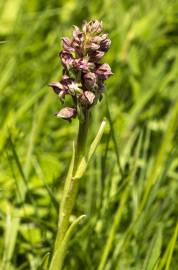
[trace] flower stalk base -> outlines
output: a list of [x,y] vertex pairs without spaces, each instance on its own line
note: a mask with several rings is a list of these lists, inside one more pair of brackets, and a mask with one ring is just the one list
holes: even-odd
[[78,167],[82,158],[85,154],[85,148],[87,140],[88,127],[89,121],[89,112],[87,109],[84,113],[84,120],[79,122],[79,126],[76,145],[75,147],[75,151],[73,164],[72,175],[68,176],[65,182],[64,192],[61,204],[59,216],[58,227],[54,250],[54,251],[50,267],[50,270],[61,270],[62,268],[64,258],[67,246],[66,245],[65,240],[65,236],[69,227],[69,221],[71,213],[75,203],[75,199],[77,194],[78,189],[79,179],[75,179],[74,177]]

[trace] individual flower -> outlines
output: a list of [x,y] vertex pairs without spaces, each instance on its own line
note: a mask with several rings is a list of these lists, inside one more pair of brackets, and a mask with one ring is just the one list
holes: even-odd
[[113,74],[109,65],[107,64],[99,64],[97,70],[96,68],[96,73],[100,79],[105,80],[110,76]]
[[93,105],[94,102],[96,97],[94,93],[90,91],[84,91],[83,95],[80,96],[80,100],[83,105],[90,107],[92,105]]
[[81,31],[80,31],[79,27],[75,26],[74,25],[73,36],[74,40],[79,42],[80,44],[83,40],[84,42],[84,33]]
[[68,69],[72,67],[74,59],[73,58],[72,54],[69,52],[64,50],[62,51],[61,51],[59,55],[61,59],[62,65],[63,63],[64,68],[67,68]]
[[93,42],[89,43],[89,44],[85,46],[88,50],[89,51],[95,51],[99,49],[100,47],[100,45],[96,43]]
[[85,87],[89,90],[91,90],[96,87],[97,78],[95,73],[93,72],[89,72],[85,74],[84,73],[83,79],[83,83]]
[[105,39],[101,40],[100,46],[100,50],[104,52],[107,52],[109,49],[111,45],[111,40],[107,38],[103,38]]
[[97,62],[99,62],[101,60],[105,53],[102,51],[96,50],[98,51],[89,51],[88,53],[90,61]]
[[71,40],[67,37],[63,37],[62,39],[63,45],[62,43],[63,50],[70,53],[75,51],[75,50],[72,46],[72,40]]
[[80,90],[79,88],[79,84],[76,83],[73,79],[66,75],[64,75],[61,80],[60,82],[54,82],[48,85],[51,86],[56,94],[58,94],[61,99],[63,99],[67,93],[68,94],[75,95],[75,91],[79,91]]
[[76,108],[66,107],[62,109],[55,115],[59,118],[62,118],[66,120],[69,120],[70,122],[71,119],[76,117],[77,113],[77,112]]
[[90,63],[87,59],[83,59],[79,58],[80,59],[75,59],[73,62],[73,67],[74,69],[79,71],[83,71],[84,73],[89,71],[95,68],[95,66],[91,61]]

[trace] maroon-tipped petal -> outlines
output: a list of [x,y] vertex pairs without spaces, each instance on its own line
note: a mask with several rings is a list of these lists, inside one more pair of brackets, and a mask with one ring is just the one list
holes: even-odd
[[88,53],[90,58],[90,61],[97,62],[101,60],[104,55],[104,52],[102,51],[96,50],[98,51],[92,51]]
[[62,43],[63,49],[64,51],[73,52],[76,50],[72,47],[72,40],[71,40],[67,37],[63,37],[62,39]]
[[59,55],[61,59],[61,61],[63,65],[63,66],[68,68],[72,67],[73,61],[73,57],[71,53],[67,51],[64,50],[60,52]]
[[82,59],[78,58],[80,59],[76,59],[73,61],[73,65],[74,69],[75,69],[79,71],[80,70],[84,72],[87,72],[93,69],[94,68],[94,64],[85,59]]
[[100,64],[102,65],[98,65],[98,67],[96,71],[96,73],[98,76],[100,78],[104,80],[105,80],[110,76],[113,74],[109,65],[107,64]]
[[60,82],[53,82],[48,85],[53,88],[53,89],[56,94],[59,94],[62,88],[62,86]]
[[89,91],[85,91],[84,94],[88,101],[91,106],[94,102],[95,98],[95,94],[93,92]]
[[83,106],[84,105],[86,106],[89,107],[94,103],[95,99],[95,94],[93,92],[89,91],[83,91],[85,92],[81,95],[80,100]]
[[82,29],[85,33],[93,33],[100,34],[102,32],[103,28],[102,22],[100,22],[97,20],[92,20],[92,21],[85,23]]
[[77,113],[77,112],[76,108],[66,107],[62,109],[55,115],[59,118],[60,118],[64,119],[69,120],[76,117]]
[[111,40],[107,38],[103,40],[102,40],[100,44],[100,50],[106,52],[108,51],[111,45]]

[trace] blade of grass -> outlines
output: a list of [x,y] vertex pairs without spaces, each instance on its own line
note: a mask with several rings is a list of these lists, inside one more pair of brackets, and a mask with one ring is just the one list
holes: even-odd
[[83,175],[86,170],[87,166],[96,150],[96,149],[99,144],[104,131],[106,125],[106,121],[104,120],[103,120],[100,127],[98,132],[89,149],[89,153],[88,151],[87,157],[83,157],[80,163],[75,175],[74,174],[74,179],[80,179]]
[[170,149],[175,132],[177,127],[178,109],[178,102],[176,102],[173,108],[170,113],[168,120],[167,119],[168,123],[167,128],[159,150],[155,161],[153,165],[153,167],[147,180],[145,190],[144,195],[141,202],[140,206],[139,211],[142,211],[145,206],[146,203],[151,189],[152,187],[155,183],[157,179],[160,174],[161,170],[163,167],[167,154]]
[[178,222],[177,222],[172,238],[171,238],[166,250],[160,262],[160,265],[159,265],[157,270],[163,270],[161,269],[169,270],[170,268],[171,261],[172,259],[173,253],[175,246],[178,234]]
[[121,165],[120,156],[119,149],[116,137],[116,135],[112,119],[111,120],[111,116],[108,103],[107,98],[104,100],[106,100],[107,116],[109,121],[111,132],[111,136],[113,141],[114,147],[115,152],[117,160],[117,163],[121,177],[122,179],[124,176],[123,170]]
[[107,241],[103,250],[102,255],[100,260],[99,265],[97,269],[100,270],[101,270],[105,269],[105,265],[107,261],[109,254],[112,248],[116,233],[116,232],[118,229],[121,219],[124,210],[125,204],[126,202],[129,194],[129,190],[127,187],[124,192],[122,194],[120,202],[114,217],[113,223],[109,234],[108,237]]
[[153,239],[149,247],[146,258],[145,259],[144,264],[142,270],[154,270],[158,262],[158,260],[160,256],[161,252],[162,240],[162,229],[160,228],[158,228],[157,232],[153,238]]

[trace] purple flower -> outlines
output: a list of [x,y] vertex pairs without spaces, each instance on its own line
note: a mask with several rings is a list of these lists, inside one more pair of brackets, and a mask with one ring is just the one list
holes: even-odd
[[90,57],[90,61],[97,62],[101,60],[104,55],[104,52],[98,50],[96,51],[92,51],[88,53],[89,57]]
[[102,40],[100,44],[100,50],[104,52],[107,52],[109,49],[111,45],[111,40],[107,38],[106,38]]
[[79,71],[83,71],[84,73],[89,71],[93,69],[94,69],[95,65],[87,60],[86,59],[82,59],[78,58],[80,59],[76,59],[73,61],[73,65],[74,69],[78,70]]
[[85,74],[84,75],[83,77],[84,85],[88,90],[90,90],[96,87],[96,74],[92,72],[89,72]]
[[59,55],[60,55],[61,61],[64,67],[66,67],[68,70],[71,66],[72,68],[73,61],[73,57],[71,53],[67,51],[63,50],[64,51],[61,51]]
[[99,49],[100,47],[100,45],[94,42],[87,42],[89,43],[85,45],[85,48],[89,51],[94,51]]
[[68,94],[75,95],[75,91],[78,91],[79,93],[79,88],[78,84],[73,81],[74,80],[69,77],[70,76],[65,75],[61,78],[63,79],[59,82],[54,82],[48,85],[52,87],[55,93],[59,95],[59,97],[63,99],[67,93]]
[[98,64],[98,66],[96,70],[96,74],[97,74],[99,79],[104,80],[108,79],[107,78],[113,74],[109,65],[107,64]]
[[78,42],[80,42],[84,41],[84,33],[81,31],[80,31],[79,27],[75,26],[74,25],[73,36],[74,40]]
[[72,42],[69,38],[65,37],[62,38],[63,45],[62,43],[63,49],[63,50],[70,53],[70,52],[74,52],[75,51],[73,47],[72,46]]
[[67,93],[68,93],[69,87],[73,82],[73,78],[72,80],[69,76],[65,75],[63,75],[63,76],[60,82],[62,87],[62,90],[66,92]]
[[95,94],[93,92],[89,91],[84,91],[83,95],[80,97],[80,102],[81,100],[82,105],[89,106],[90,106],[94,103],[95,99]]

